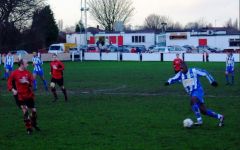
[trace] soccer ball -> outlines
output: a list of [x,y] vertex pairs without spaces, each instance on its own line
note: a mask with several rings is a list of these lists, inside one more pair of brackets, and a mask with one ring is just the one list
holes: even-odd
[[183,127],[188,128],[192,127],[193,123],[193,122],[190,118],[186,118],[188,119],[183,120]]

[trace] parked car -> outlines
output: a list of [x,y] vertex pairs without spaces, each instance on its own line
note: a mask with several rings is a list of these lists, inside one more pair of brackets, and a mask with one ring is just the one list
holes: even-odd
[[183,48],[185,48],[187,53],[197,53],[197,48],[193,46],[189,45],[184,45]]
[[98,48],[95,46],[91,46],[87,48],[86,52],[93,52],[94,53],[95,52],[99,52]]
[[169,48],[167,47],[154,47],[153,49],[148,52],[153,53],[160,52],[163,53],[168,53],[169,52]]
[[108,45],[107,48],[108,51],[111,52],[117,52],[118,51],[118,47],[114,45]]
[[118,46],[118,50],[119,52],[128,53],[131,51],[131,46],[129,45],[121,45],[123,46]]
[[26,50],[14,50],[16,51],[11,51],[11,53],[17,55],[17,56],[21,56],[21,57],[29,54],[28,53]]
[[157,46],[155,45],[151,45],[150,47],[149,45],[148,51],[150,51]]
[[235,51],[236,53],[240,53],[240,49],[236,49]]
[[221,52],[225,53],[230,52],[234,53],[235,52],[234,49],[225,49]]
[[187,51],[187,49],[183,47],[176,45],[172,45],[174,46],[168,46],[169,53],[186,53]]
[[80,50],[76,47],[72,48],[69,48],[69,53],[71,54],[75,53],[73,54],[80,54]]

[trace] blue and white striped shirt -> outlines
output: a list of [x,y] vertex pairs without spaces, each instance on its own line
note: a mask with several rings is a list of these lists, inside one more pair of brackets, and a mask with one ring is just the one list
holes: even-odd
[[179,73],[178,73],[173,77],[168,80],[168,83],[171,84],[178,82],[182,82],[183,86],[188,94],[191,95],[192,92],[196,90],[202,89],[201,82],[200,84],[199,77],[202,76],[206,76],[206,77],[209,81],[211,84],[214,80],[214,78],[205,70],[194,68],[189,68],[187,73],[185,74],[180,71]]
[[32,59],[32,61],[34,65],[34,71],[38,71],[36,72],[41,71],[42,71],[42,66],[43,62],[41,60],[38,56],[34,56]]
[[14,61],[14,56],[10,55],[7,55],[5,58],[5,60],[4,67],[9,66],[13,67]]
[[234,68],[234,56],[232,55],[228,56],[227,55],[226,62],[226,68],[230,67]]

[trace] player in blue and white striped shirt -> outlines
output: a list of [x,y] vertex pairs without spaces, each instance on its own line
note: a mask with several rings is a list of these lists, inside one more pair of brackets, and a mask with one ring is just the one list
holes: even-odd
[[206,71],[201,69],[193,68],[188,68],[186,64],[186,63],[183,62],[181,65],[181,71],[171,78],[165,83],[166,86],[171,84],[181,82],[186,91],[191,97],[191,105],[193,112],[194,112],[197,119],[197,123],[196,121],[195,125],[202,125],[203,121],[202,120],[201,113],[208,116],[218,119],[220,121],[218,125],[221,127],[223,124],[224,116],[220,114],[218,114],[211,110],[206,108],[203,97],[204,97],[204,93],[203,89],[199,80],[199,77],[204,76],[208,79],[211,85],[215,87],[218,85],[217,83],[211,75]]
[[[234,84],[234,57],[232,53],[233,52],[229,52],[227,55],[226,62],[226,68],[225,72],[226,80],[226,85],[233,84]],[[231,84],[229,81],[229,74],[231,74],[232,79]]]
[[40,77],[44,84],[45,90],[48,91],[48,88],[46,80],[44,78],[44,74],[42,66],[43,63],[41,59],[40,58],[39,56],[38,58],[36,51],[35,53],[34,51],[32,60],[34,68],[33,72],[33,76],[34,80],[33,82],[34,90],[37,90],[37,81],[36,79],[37,75]]
[[8,79],[8,78],[13,70],[14,60],[14,56],[10,53],[12,52],[8,52],[8,53],[5,58],[4,62],[4,66],[5,70],[4,79]]

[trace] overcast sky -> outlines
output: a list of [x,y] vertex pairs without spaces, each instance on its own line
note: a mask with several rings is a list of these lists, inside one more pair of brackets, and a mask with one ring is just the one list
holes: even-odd
[[[195,21],[204,18],[208,22],[212,23],[215,26],[222,26],[230,17],[234,20],[238,18],[239,10],[239,0],[133,0],[133,6],[135,9],[134,15],[129,23],[133,25],[142,25],[145,19],[148,15],[153,13],[170,17],[172,20],[177,21],[184,25],[189,22]],[[69,26],[75,25],[80,19],[80,4],[81,0],[47,0],[51,7],[54,13],[56,21],[63,19],[64,27]],[[93,18],[89,17],[88,25],[95,26],[97,25]]]

